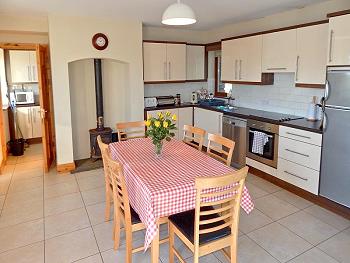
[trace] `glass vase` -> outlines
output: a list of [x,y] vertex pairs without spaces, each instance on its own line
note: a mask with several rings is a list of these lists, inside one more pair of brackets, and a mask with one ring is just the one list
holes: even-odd
[[154,144],[155,146],[155,152],[158,158],[159,157],[160,157],[162,153],[163,147],[163,141],[159,141],[161,142],[158,142]]

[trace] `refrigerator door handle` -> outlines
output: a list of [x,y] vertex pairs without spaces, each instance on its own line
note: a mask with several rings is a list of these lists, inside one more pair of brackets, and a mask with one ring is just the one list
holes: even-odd
[[329,96],[330,88],[330,86],[328,79],[326,82],[324,95],[324,99],[325,101],[328,100]]
[[327,128],[328,123],[327,118],[326,112],[324,112],[323,115],[322,122],[322,126],[323,132],[325,132]]

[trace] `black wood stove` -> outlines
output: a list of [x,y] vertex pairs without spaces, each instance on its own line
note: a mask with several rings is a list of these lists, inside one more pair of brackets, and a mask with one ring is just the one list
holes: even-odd
[[103,97],[102,84],[102,72],[101,59],[94,59],[95,86],[96,96],[96,102],[97,124],[97,128],[89,130],[90,136],[90,157],[94,159],[101,158],[101,152],[98,145],[97,141],[97,137],[100,135],[104,143],[108,144],[112,142],[112,129],[109,127],[104,127]]

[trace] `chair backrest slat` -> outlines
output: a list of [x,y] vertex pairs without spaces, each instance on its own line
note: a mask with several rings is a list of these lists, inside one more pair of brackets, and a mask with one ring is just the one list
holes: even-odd
[[204,138],[206,131],[203,129],[189,125],[184,125],[184,129],[183,142],[201,151],[203,146]]
[[245,182],[248,171],[248,167],[245,167],[239,170],[222,176],[206,177],[202,177],[196,178],[195,184],[196,194],[195,219],[195,233],[194,240],[195,246],[199,246],[199,241],[200,235],[211,233],[229,227],[231,228],[231,234],[235,239],[237,237],[239,218],[240,203]]
[[[235,142],[229,139],[217,134],[213,134],[209,133],[208,136],[208,142],[207,153],[211,156],[220,161],[225,163],[226,165],[230,166],[235,145]],[[220,149],[217,145],[218,145],[222,146],[221,147]],[[227,149],[229,150],[224,150]]]
[[[117,122],[116,127],[118,134],[118,140],[120,141],[124,141],[129,139],[140,138],[144,138],[145,136],[145,125],[144,121],[137,121],[135,122],[130,122],[118,123]],[[137,134],[136,135],[136,136],[133,135]]]
[[106,155],[108,147],[108,144],[105,144],[102,140],[101,136],[99,135],[98,134],[97,139],[98,145],[100,149],[102,157],[104,172],[106,183],[107,181],[110,185],[111,183],[111,179],[109,174],[109,170],[105,167],[107,167],[106,160]]

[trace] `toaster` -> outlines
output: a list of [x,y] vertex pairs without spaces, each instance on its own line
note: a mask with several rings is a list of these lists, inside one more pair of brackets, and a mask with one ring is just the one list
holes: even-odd
[[145,97],[144,100],[144,106],[147,107],[156,107],[157,105],[157,98],[155,97]]

